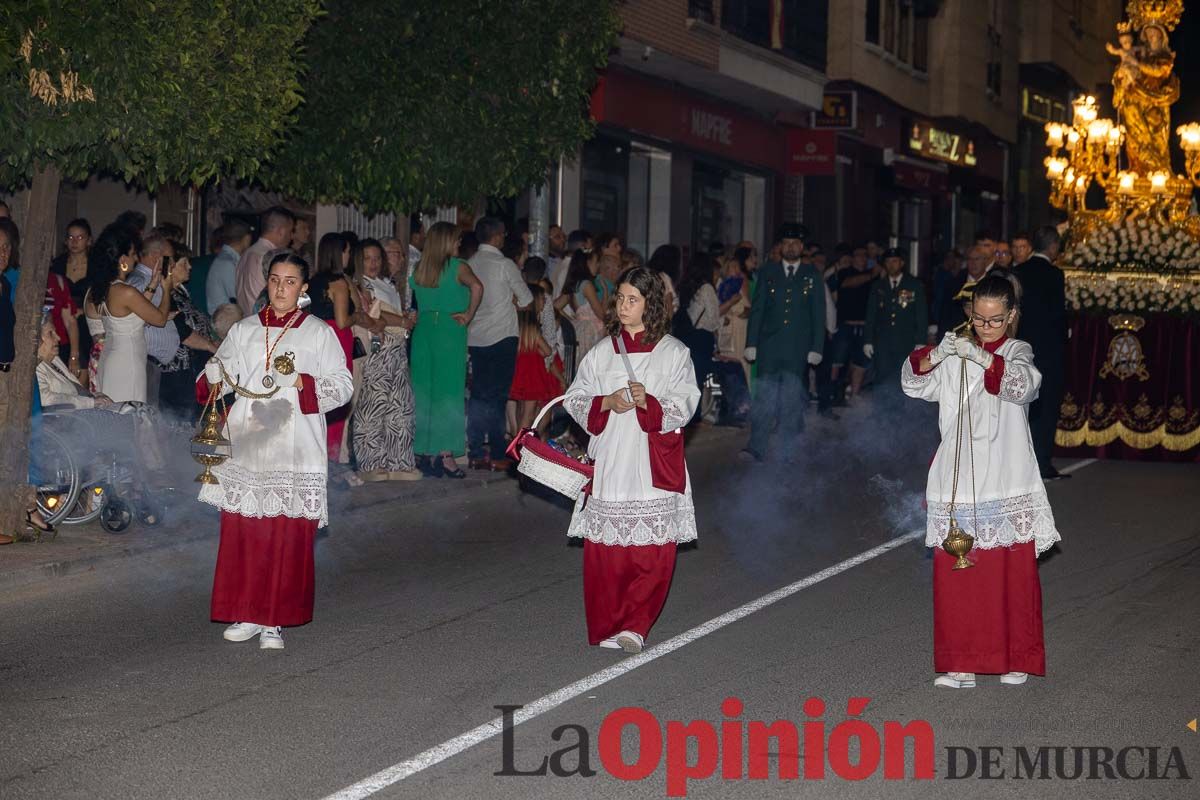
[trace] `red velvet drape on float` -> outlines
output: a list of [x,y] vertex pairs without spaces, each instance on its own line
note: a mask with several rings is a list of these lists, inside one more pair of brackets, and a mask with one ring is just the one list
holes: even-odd
[[226,511],[221,511],[220,540],[212,593],[211,619],[222,622],[249,622],[269,626],[296,626],[310,622],[313,616],[315,577],[314,541],[317,520],[284,517],[251,518]]
[[605,545],[584,539],[583,574],[584,601],[589,643],[594,645],[625,630],[635,632],[646,638],[662,610],[667,597],[675,566],[676,544],[629,546]]
[[[1071,319],[1065,367],[1065,389],[1056,436],[1058,456],[1112,458],[1142,461],[1200,462],[1200,368],[1200,319],[1160,313],[1135,312],[1146,322],[1140,330],[1127,333],[1113,329],[1109,315],[1075,314]],[[1132,366],[1132,375],[1113,367]]]
[[934,551],[933,578],[934,619],[934,668],[936,672],[971,672],[985,674],[1016,672],[1045,675],[1041,590],[1034,544],[1029,542],[1010,547],[971,551],[967,556],[976,566],[960,570],[952,569],[956,559],[939,548]]

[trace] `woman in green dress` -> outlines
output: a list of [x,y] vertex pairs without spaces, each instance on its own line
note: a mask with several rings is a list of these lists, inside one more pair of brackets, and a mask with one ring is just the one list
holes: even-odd
[[465,440],[465,390],[467,355],[467,329],[482,299],[483,286],[466,261],[458,258],[460,231],[450,223],[438,222],[428,230],[421,259],[410,279],[418,313],[418,322],[413,332],[410,368],[415,401],[415,449],[419,466],[429,475],[463,478],[466,473],[457,465],[453,453],[462,451]]

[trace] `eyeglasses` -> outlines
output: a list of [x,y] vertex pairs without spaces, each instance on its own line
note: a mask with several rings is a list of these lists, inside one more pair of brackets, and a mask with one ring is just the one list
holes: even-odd
[[971,324],[976,327],[999,328],[1003,327],[1007,321],[1007,315],[999,317],[987,318],[987,319],[973,315],[971,318]]

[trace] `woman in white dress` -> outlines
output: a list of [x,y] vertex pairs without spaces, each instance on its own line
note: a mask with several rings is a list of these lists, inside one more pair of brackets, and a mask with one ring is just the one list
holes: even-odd
[[598,258],[595,252],[579,249],[572,254],[562,292],[562,296],[573,311],[573,324],[576,340],[576,350],[575,365],[579,365],[584,357],[605,333],[605,310],[595,283],[595,277],[598,266]]
[[685,460],[682,428],[695,412],[700,397],[689,349],[667,333],[669,325],[661,279],[647,268],[636,268],[619,277],[614,314],[609,319],[608,334],[585,355],[564,402],[567,412],[591,434],[588,451],[596,466],[591,491],[577,505],[567,535],[584,539],[584,598],[590,644],[638,653],[663,607],[673,574],[677,544],[697,539],[694,508]]
[[[233,325],[197,383],[197,398],[204,402],[214,387],[218,395],[233,391],[239,395],[229,408],[225,432],[232,444],[232,458],[212,470],[219,483],[202,485],[199,499],[221,509],[220,535],[211,606],[211,619],[233,623],[223,632],[226,641],[243,642],[259,636],[261,649],[283,649],[281,627],[307,624],[313,617],[315,581],[314,539],[318,524],[327,525],[327,442],[325,413],[348,402],[353,383],[342,346],[327,323],[298,309],[299,295],[307,289],[308,263],[285,250],[268,263],[267,307]],[[286,356],[292,366],[279,370],[279,356]]]
[[104,345],[98,366],[99,392],[117,402],[145,402],[147,394],[145,325],[164,326],[169,320],[171,279],[163,277],[158,269],[146,291],[152,293],[162,280],[165,284],[158,306],[153,305],[145,294],[124,281],[123,276],[128,274],[137,263],[138,242],[133,233],[123,227],[111,226],[101,234],[92,252],[97,269],[97,279],[90,292],[90,302],[99,310],[104,332]]
[[[990,275],[975,286],[970,319],[975,337],[947,335],[937,347],[915,350],[902,368],[902,385],[906,395],[938,403],[941,442],[930,469],[927,490],[928,515],[926,545],[935,549],[933,569],[935,671],[947,673],[935,678],[935,687],[974,688],[976,673],[999,674],[1001,684],[1024,684],[1029,673],[1046,674],[1040,586],[1036,558],[1060,539],[1034,454],[1028,422],[1028,406],[1037,396],[1042,376],[1033,364],[1033,352],[1028,343],[1006,336],[1017,316],[1017,298],[1010,280]],[[954,570],[955,558],[941,549],[951,524],[952,517],[961,529],[975,538],[969,557],[974,567]],[[965,362],[968,404],[962,400],[961,380]],[[956,488],[956,443],[959,451]],[[960,424],[960,410],[969,412]]]

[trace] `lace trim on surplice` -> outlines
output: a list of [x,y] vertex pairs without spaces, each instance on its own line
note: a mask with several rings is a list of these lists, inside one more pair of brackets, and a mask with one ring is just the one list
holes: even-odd
[[626,546],[657,545],[690,541],[697,539],[696,521],[691,492],[647,500],[600,500],[594,497],[584,496],[578,501],[567,536],[584,538],[600,544]]
[[[968,502],[957,502],[954,516],[960,528],[975,537],[974,547],[981,549],[994,549],[1032,541],[1039,556],[1061,538],[1056,528],[1051,508],[1044,492],[1033,493],[981,503],[975,508]],[[949,532],[950,503],[928,501],[926,547],[940,547]]]
[[260,518],[281,516],[318,520],[321,527],[328,525],[326,490],[327,481],[325,473],[313,473],[285,470],[256,473],[239,466],[228,463],[212,469],[220,483],[203,485],[198,499],[224,510],[251,518]]

